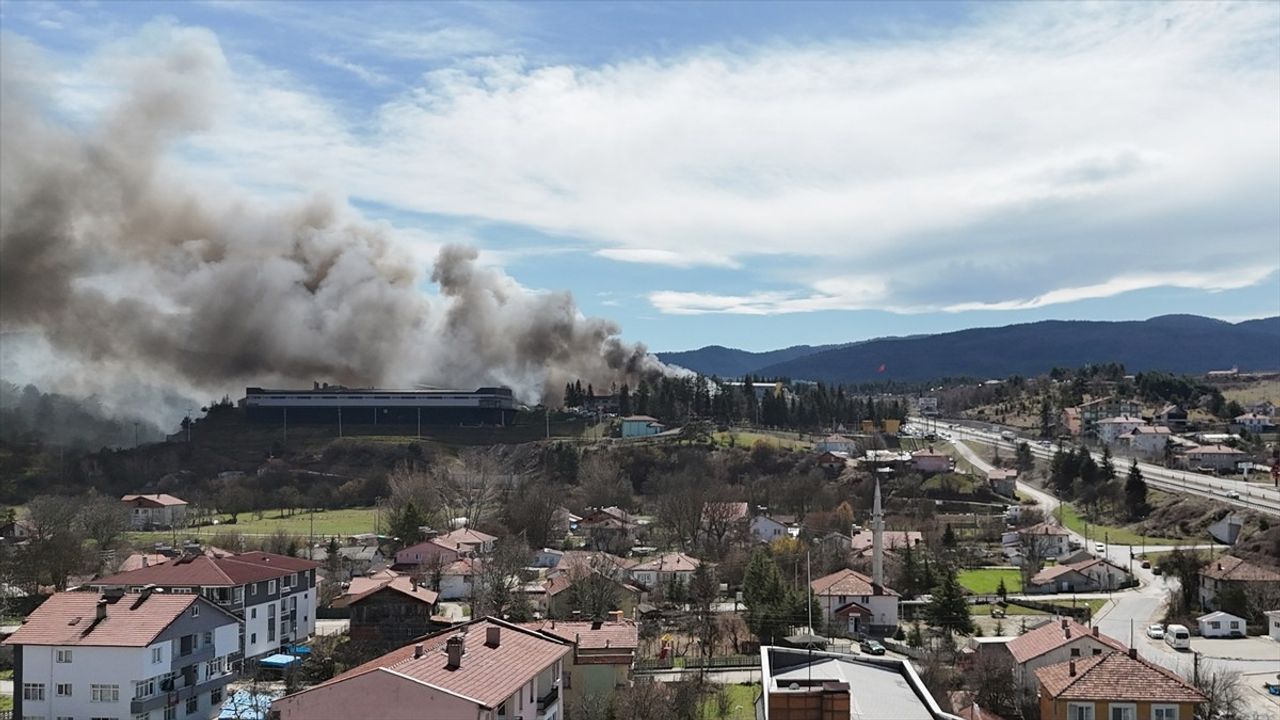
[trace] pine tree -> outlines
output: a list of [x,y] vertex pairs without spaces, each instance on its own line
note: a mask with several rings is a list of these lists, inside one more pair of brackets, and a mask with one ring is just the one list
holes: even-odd
[[1135,520],[1139,519],[1147,512],[1147,487],[1141,471],[1135,458],[1131,464],[1125,484],[1124,490],[1126,510],[1130,519]]
[[1103,447],[1103,455],[1101,469],[1101,479],[1103,483],[1109,483],[1116,479],[1117,475],[1112,455],[1108,445]]
[[926,609],[926,615],[931,625],[936,628],[967,635],[973,633],[973,622],[963,590],[958,582],[955,568],[946,564],[942,570],[940,584],[935,588],[930,602]]
[[425,522],[425,518],[413,502],[409,500],[401,511],[393,511],[389,520],[389,531],[395,539],[396,547],[401,548],[409,546],[418,542],[420,535],[420,528]]
[[1007,600],[1007,589],[1002,576],[999,581],[998,586],[996,590],[996,594],[1003,600]]
[[955,548],[957,543],[957,538],[953,529],[950,523],[947,523],[944,530],[941,540],[944,547],[949,548]]

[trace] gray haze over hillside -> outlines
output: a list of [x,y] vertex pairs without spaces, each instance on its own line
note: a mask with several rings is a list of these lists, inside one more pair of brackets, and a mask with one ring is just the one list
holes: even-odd
[[9,379],[72,395],[96,395],[120,410],[138,411],[159,398],[158,386],[207,400],[250,384],[290,386],[322,380],[356,386],[408,387],[418,384],[465,388],[488,384],[510,384],[525,401],[536,401],[575,378],[602,387],[663,366],[640,346],[623,343],[612,321],[583,317],[569,292],[532,293],[498,270],[479,265],[473,248],[446,244],[438,251],[430,277],[440,295],[429,298],[421,269],[387,224],[369,222],[339,199],[313,197],[274,204],[193,180],[172,161],[174,149],[186,135],[205,129],[222,101],[226,62],[214,38],[195,32],[177,52],[135,63],[127,90],[91,125],[73,124],[43,91],[41,58],[20,40],[3,43],[0,64],[0,328],[6,332],[2,370]]

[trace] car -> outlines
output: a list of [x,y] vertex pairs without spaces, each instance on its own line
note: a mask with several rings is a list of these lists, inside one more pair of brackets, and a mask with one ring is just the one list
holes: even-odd
[[886,651],[882,644],[875,640],[863,640],[860,644],[861,651],[871,655],[884,655]]
[[1225,496],[1231,499],[1235,499],[1237,500],[1241,498],[1241,496],[1239,492],[1235,490],[1230,490],[1225,493]]
[[1163,571],[1161,567],[1159,566],[1154,566],[1152,569],[1152,573],[1155,575],[1162,575]]
[[1096,553],[1102,554],[1106,552],[1106,546],[1102,543],[1095,543],[1094,549]]
[[1152,566],[1150,561],[1148,560],[1143,560],[1140,566],[1144,569],[1150,569]]
[[1148,637],[1155,639],[1163,639],[1165,632],[1163,624],[1153,624],[1148,627],[1146,633]]

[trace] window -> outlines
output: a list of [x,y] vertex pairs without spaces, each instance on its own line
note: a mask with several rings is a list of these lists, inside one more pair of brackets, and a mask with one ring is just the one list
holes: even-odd
[[202,646],[213,645],[213,635],[212,631],[204,631],[202,638]]
[[1095,720],[1093,703],[1069,703],[1067,710],[1067,720]]
[[1094,648],[1092,652],[1094,656],[1100,655],[1102,654],[1102,650],[1098,648]]
[[165,708],[163,716],[164,720],[176,720],[176,716],[177,712],[176,706],[170,706]]
[[22,691],[24,700],[29,701],[45,701],[45,688],[44,684],[38,683],[24,683]]
[[252,633],[250,636],[250,644],[255,644],[257,643],[256,636],[257,638],[256,633]]
[[155,694],[155,677],[147,680],[135,682],[135,690],[134,699],[140,699],[145,698]]
[[186,713],[189,715],[196,713],[198,709],[198,696],[193,695],[186,702]]
[[252,620],[257,618],[257,608],[255,607],[256,608],[251,608],[250,612],[250,616]]
[[1177,705],[1153,705],[1151,720],[1179,720],[1179,710]]
[[257,595],[257,585],[255,584],[249,586],[250,590],[250,595]]
[[1112,703],[1109,708],[1109,720],[1137,720],[1137,708],[1136,704],[1120,704]]
[[1071,657],[1076,658],[1074,657],[1079,657],[1081,653],[1079,648],[1072,648],[1070,653]]
[[275,594],[277,591],[277,580],[270,580],[268,583],[268,588],[267,590],[268,594]]
[[276,607],[274,603],[268,605],[267,630],[267,640],[270,642],[274,642],[276,637]]
[[134,716],[134,720],[151,720],[149,712],[145,713],[139,713]]
[[98,703],[114,703],[119,701],[119,686],[112,684],[91,684],[91,702]]
[[1211,621],[1210,623],[1210,627],[1214,629],[1220,629],[1221,625],[1219,621]]
[[199,617],[200,613],[200,608],[198,604],[193,604],[191,608],[191,617]]
[[72,649],[58,649],[55,653],[55,663],[72,663]]
[[211,707],[218,707],[222,704],[223,698],[223,689],[221,687],[213,689],[210,693],[210,699]]
[[567,690],[572,688],[572,673],[567,670],[563,672],[563,687]]
[[68,683],[59,683],[55,685],[55,697],[72,697],[72,684]]

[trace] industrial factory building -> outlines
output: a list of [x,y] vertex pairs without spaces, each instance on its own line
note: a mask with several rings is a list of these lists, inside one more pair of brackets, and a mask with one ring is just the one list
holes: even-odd
[[394,391],[382,389],[351,389],[329,386],[321,386],[311,390],[277,390],[249,387],[241,404],[250,420],[260,422],[283,422],[293,424],[412,425],[417,423],[435,425],[509,425],[515,413],[515,401],[511,389],[503,387],[480,388],[474,391],[433,390],[429,391]]

